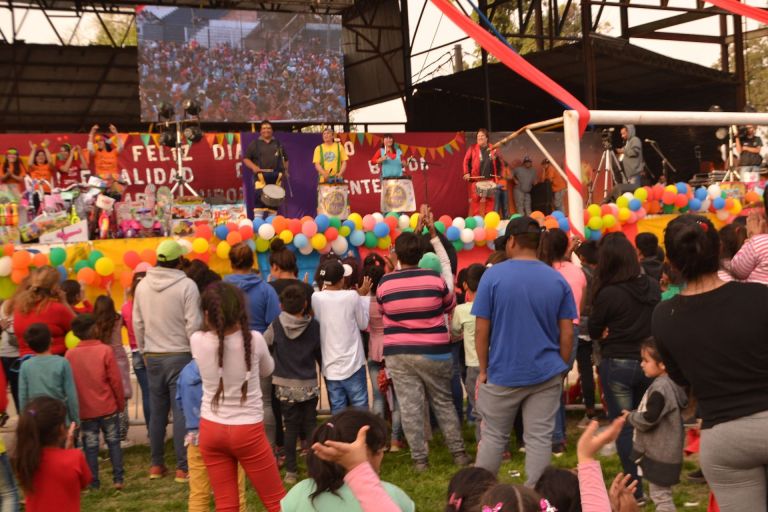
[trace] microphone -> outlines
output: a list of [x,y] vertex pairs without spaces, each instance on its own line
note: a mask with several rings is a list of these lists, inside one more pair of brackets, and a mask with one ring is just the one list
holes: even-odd
[[644,139],[644,142],[651,144],[657,143],[657,141],[650,139],[646,139],[648,138]]

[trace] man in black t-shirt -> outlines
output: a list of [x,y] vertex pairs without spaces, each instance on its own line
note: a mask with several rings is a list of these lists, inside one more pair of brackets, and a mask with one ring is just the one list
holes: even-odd
[[244,154],[243,180],[247,199],[250,191],[254,191],[254,205],[246,205],[249,213],[255,208],[264,209],[268,207],[261,201],[262,190],[265,185],[278,183],[283,173],[288,171],[288,157],[281,143],[273,137],[273,129],[269,120],[261,123],[259,138],[248,145]]
[[755,131],[755,126],[748,124],[745,128],[746,134],[736,138],[736,149],[739,154],[739,163],[740,171],[754,172],[758,172],[763,159],[760,153],[763,143],[760,137],[756,136]]

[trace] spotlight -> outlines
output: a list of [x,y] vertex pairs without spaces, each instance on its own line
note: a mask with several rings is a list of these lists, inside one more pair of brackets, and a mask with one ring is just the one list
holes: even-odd
[[184,136],[189,143],[194,143],[200,141],[203,137],[203,133],[199,125],[191,125],[184,128],[183,133]]
[[173,118],[175,113],[174,107],[172,103],[163,101],[158,106],[158,112],[161,119],[169,120]]
[[177,135],[175,130],[171,128],[162,132],[159,140],[162,145],[170,148],[177,147],[178,145]]
[[721,127],[716,129],[715,134],[716,138],[720,140],[724,140],[728,138],[728,128],[724,127]]
[[187,115],[194,117],[198,116],[201,110],[201,106],[196,100],[192,99],[186,99],[182,104],[183,109]]

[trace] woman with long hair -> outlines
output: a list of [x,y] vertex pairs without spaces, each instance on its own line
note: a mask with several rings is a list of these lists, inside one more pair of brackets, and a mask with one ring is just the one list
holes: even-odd
[[703,216],[681,215],[668,224],[664,237],[667,256],[673,268],[682,274],[685,285],[680,294],[658,306],[653,314],[652,332],[670,377],[680,385],[689,386],[698,402],[702,421],[700,459],[704,476],[714,494],[721,511],[766,510],[768,447],[764,441],[768,423],[768,350],[765,343],[765,334],[768,329],[768,287],[758,283],[725,282],[718,277],[720,258],[720,240],[712,223]]
[[36,270],[30,275],[28,288],[20,294],[14,304],[13,322],[19,349],[20,357],[34,353],[24,340],[23,334],[28,327],[35,323],[43,323],[47,325],[51,333],[52,338],[51,349],[52,354],[63,355],[66,351],[64,340],[66,333],[70,331],[72,321],[76,315],[67,302],[65,295],[59,286],[60,276],[59,272],[52,266],[45,266]]
[[20,411],[19,400],[19,373],[18,368],[14,369],[15,365],[19,358],[19,353],[18,340],[15,332],[13,318],[15,305],[21,295],[29,288],[30,276],[26,276],[18,286],[12,296],[0,305],[0,329],[2,329],[2,334],[0,338],[0,361],[5,375],[9,384],[16,411]]
[[124,325],[126,328],[131,354],[133,370],[140,388],[142,397],[142,407],[145,420],[145,425],[149,430],[150,418],[149,387],[146,364],[143,356],[137,345],[133,325],[133,300],[137,286],[142,279],[146,276],[146,272],[136,272],[133,276],[132,282],[126,298],[121,309],[121,313]]
[[260,379],[268,377],[273,372],[274,364],[262,335],[250,328],[244,295],[240,289],[224,281],[208,285],[201,300],[205,323],[205,330],[194,333],[190,340],[192,354],[198,365],[203,385],[203,395],[200,413],[199,447],[208,470],[217,510],[233,512],[239,510],[239,496],[237,480],[237,463],[243,467],[266,509],[271,512],[280,511],[280,501],[285,494],[274,455],[264,428],[264,412]]
[[[599,372],[610,420],[620,416],[624,410],[636,410],[650,382],[641,369],[641,342],[651,335],[650,323],[654,308],[660,302],[660,290],[658,282],[642,272],[636,249],[622,233],[609,233],[601,241],[599,247],[598,262],[594,277],[592,310],[589,319],[589,336],[599,343],[601,358]],[[631,474],[633,479],[638,479],[637,466],[631,457],[633,429],[627,421],[616,442],[618,452],[625,473]],[[638,485],[635,497],[643,499],[642,486]]]
[[95,322],[93,330],[92,337],[113,348],[118,368],[120,372],[126,404],[124,410],[119,412],[120,422],[120,435],[121,441],[126,441],[129,426],[128,405],[127,401],[132,397],[132,388],[130,378],[130,364],[122,340],[122,328],[124,324],[124,318],[116,312],[114,302],[109,296],[103,295],[96,299],[93,314]]
[[19,156],[18,150],[15,148],[10,148],[6,150],[5,157],[0,174],[0,183],[5,184],[15,184],[20,192],[24,190],[24,178],[26,174],[26,169]]

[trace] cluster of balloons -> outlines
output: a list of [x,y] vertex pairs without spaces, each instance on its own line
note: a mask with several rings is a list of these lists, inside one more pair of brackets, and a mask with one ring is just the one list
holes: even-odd
[[665,186],[658,184],[651,187],[646,186],[638,188],[632,192],[626,192],[613,203],[600,205],[590,204],[584,212],[585,238],[599,240],[603,233],[621,230],[623,225],[635,223],[649,214],[666,214],[691,212],[698,213],[714,213],[719,220],[730,223],[743,209],[742,202],[738,199],[729,197],[719,184],[713,184],[708,187],[693,188],[684,182]]
[[66,253],[63,249],[57,248],[52,250],[50,254],[46,254],[39,252],[23,250],[16,250],[15,246],[11,243],[7,243],[2,248],[2,256],[0,256],[0,277],[9,277],[14,284],[20,284],[22,280],[28,276],[31,268],[37,268],[48,265],[61,266],[66,259]]
[[115,278],[114,273],[116,268],[116,264],[112,258],[104,256],[102,252],[95,250],[90,252],[86,258],[75,261],[73,267],[76,278],[81,284],[99,287],[107,287]]

